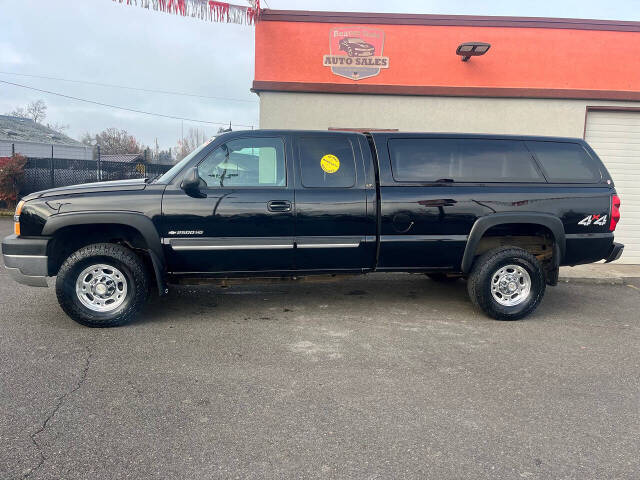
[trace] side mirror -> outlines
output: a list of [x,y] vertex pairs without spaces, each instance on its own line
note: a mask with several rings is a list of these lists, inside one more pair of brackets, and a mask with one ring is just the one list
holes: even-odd
[[202,190],[205,190],[207,186],[205,181],[199,176],[197,167],[191,167],[186,173],[182,180],[180,187],[189,195],[195,198],[206,198],[207,194]]

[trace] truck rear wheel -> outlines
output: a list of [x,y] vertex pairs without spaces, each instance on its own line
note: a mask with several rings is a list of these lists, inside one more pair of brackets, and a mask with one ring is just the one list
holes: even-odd
[[517,320],[523,318],[533,312],[538,306],[544,295],[546,284],[543,268],[534,255],[521,248],[511,247],[502,247],[487,252],[478,258],[474,264],[467,282],[468,293],[473,303],[490,317],[500,320]]
[[134,319],[146,301],[148,290],[148,275],[144,263],[133,251],[120,245],[105,243],[87,245],[75,252],[67,258],[59,270],[56,282],[56,292],[60,307],[76,322],[89,327],[111,327],[124,325]]

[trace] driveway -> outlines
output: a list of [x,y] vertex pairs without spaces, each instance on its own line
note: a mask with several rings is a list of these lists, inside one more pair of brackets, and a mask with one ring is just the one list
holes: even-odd
[[[167,298],[154,299],[139,322],[123,328],[101,330],[85,328],[68,319],[57,305],[54,290],[17,286],[2,270],[0,278],[0,478],[60,479],[357,478],[475,479],[480,478],[629,478],[640,478],[640,285],[563,285],[549,289],[541,306],[531,318],[512,323],[490,320],[472,309],[463,282],[441,286],[420,275],[377,274],[338,282],[287,282],[268,286],[250,285],[226,288],[175,287]],[[0,219],[0,236],[10,233],[11,222]]]

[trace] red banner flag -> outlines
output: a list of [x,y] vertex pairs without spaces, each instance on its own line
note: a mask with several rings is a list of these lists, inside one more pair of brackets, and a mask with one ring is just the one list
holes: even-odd
[[214,22],[253,25],[258,19],[260,12],[260,4],[259,0],[253,0],[249,2],[252,6],[241,6],[213,0],[112,0],[115,2],[138,6],[143,8],[182,16],[186,16]]

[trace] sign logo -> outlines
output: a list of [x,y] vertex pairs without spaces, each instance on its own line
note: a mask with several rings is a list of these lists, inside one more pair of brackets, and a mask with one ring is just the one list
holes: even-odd
[[355,27],[337,27],[330,30],[330,54],[323,57],[323,66],[330,67],[333,74],[354,80],[358,80],[378,75],[383,68],[389,68],[389,58],[383,56],[384,36],[384,31],[377,29]]

